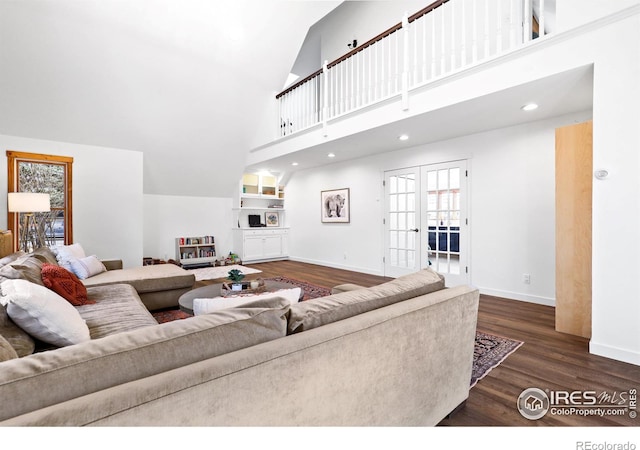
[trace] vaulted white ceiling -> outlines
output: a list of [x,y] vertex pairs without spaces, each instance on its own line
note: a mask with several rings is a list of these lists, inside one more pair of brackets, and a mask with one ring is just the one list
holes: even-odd
[[151,194],[206,196],[229,196],[242,172],[249,149],[256,145],[256,136],[268,134],[272,121],[269,113],[274,94],[282,88],[310,26],[338,5],[339,1],[277,0],[0,0],[0,134],[127,149],[144,153],[144,192]]

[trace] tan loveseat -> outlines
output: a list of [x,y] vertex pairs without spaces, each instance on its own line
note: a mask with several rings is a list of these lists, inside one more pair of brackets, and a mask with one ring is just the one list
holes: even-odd
[[[436,425],[467,398],[470,384],[479,291],[467,286],[445,289],[442,276],[428,269],[370,288],[355,289],[291,305],[284,299],[257,300],[239,307],[158,325],[146,324],[140,315],[141,327],[84,342],[0,363],[0,425],[145,426],[219,425],[224,426],[381,426]],[[110,295],[106,294],[93,307],[105,302],[101,314],[107,314]],[[122,289],[122,284],[89,289]]]

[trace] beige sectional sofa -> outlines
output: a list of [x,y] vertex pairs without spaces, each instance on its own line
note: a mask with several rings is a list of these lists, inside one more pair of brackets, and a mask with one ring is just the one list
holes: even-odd
[[195,282],[195,276],[187,270],[173,264],[163,264],[135,267],[123,269],[121,261],[111,261],[106,264],[108,270],[82,281],[88,287],[93,287],[124,283],[133,286],[147,309],[154,310],[177,306],[179,297],[183,294],[192,289]]
[[[96,304],[76,307],[91,329],[91,340],[0,362],[0,425],[73,426],[180,426],[184,425],[219,426],[381,426],[436,425],[467,398],[470,384],[479,291],[467,286],[444,289],[443,277],[428,269],[370,288],[351,287],[330,296],[293,304],[282,298],[255,300],[236,308],[157,325],[130,285],[114,284],[87,288]],[[127,330],[118,330],[118,321],[126,317]]]

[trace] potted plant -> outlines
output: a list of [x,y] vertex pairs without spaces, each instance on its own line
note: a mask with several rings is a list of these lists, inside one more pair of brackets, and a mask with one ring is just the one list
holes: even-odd
[[238,269],[233,269],[228,272],[228,278],[232,283],[232,290],[235,291],[241,291],[243,287],[242,281],[245,277],[245,275]]

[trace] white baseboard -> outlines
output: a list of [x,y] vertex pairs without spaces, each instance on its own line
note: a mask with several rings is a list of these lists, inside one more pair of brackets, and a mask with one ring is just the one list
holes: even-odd
[[592,354],[640,366],[640,354],[639,352],[597,343],[592,339],[589,344],[589,352]]
[[502,290],[493,289],[477,286],[481,294],[504,298],[549,306],[555,307],[555,298],[544,297]]
[[380,270],[377,271],[365,268],[354,266],[350,266],[338,264],[331,262],[310,259],[306,258],[302,258],[291,256],[288,258],[293,261],[301,262],[318,265],[339,269],[344,270],[362,273],[379,276],[385,276]]

